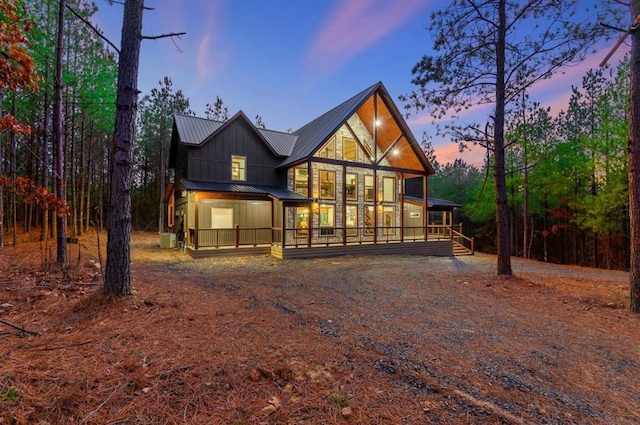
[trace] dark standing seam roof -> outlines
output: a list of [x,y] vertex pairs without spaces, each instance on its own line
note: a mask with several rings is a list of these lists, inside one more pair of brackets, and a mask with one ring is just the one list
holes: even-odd
[[186,190],[202,191],[207,192],[216,192],[233,193],[246,194],[269,195],[281,200],[307,201],[311,202],[312,199],[300,194],[281,188],[271,186],[238,184],[234,183],[216,182],[207,182],[187,180],[183,179],[182,184]]
[[298,137],[291,153],[280,165],[280,167],[285,166],[299,161],[308,157],[316,151],[320,146],[324,142],[339,129],[342,124],[348,120],[362,105],[383,83],[378,82],[322,115],[294,132]]
[[187,145],[199,145],[210,135],[220,128],[224,123],[222,122],[191,116],[176,114],[175,113],[174,118],[177,130],[179,134],[181,143]]
[[264,138],[269,144],[276,153],[281,156],[289,156],[296,142],[298,135],[291,133],[286,133],[265,129],[257,128],[258,132],[261,133]]
[[[240,112],[226,122],[212,120],[191,116],[176,114],[174,116],[175,123],[179,134],[179,139],[182,144],[192,146],[198,146],[202,144],[228,122],[230,122],[245,115]],[[297,135],[293,134],[264,129],[256,129],[274,153],[279,156],[289,156],[296,140]]]
[[[441,208],[459,208],[463,205],[448,200],[438,199],[440,198],[427,197],[427,203],[429,207],[434,209]],[[405,195],[404,197],[406,200],[418,203],[422,203],[424,198],[420,197],[410,196]]]

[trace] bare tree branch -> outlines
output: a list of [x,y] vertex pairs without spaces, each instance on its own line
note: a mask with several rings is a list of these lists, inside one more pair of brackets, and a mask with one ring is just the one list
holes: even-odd
[[72,7],[67,4],[66,5],[67,9],[70,11],[78,18],[83,22],[92,30],[102,39],[106,42],[119,54],[120,52],[118,48],[96,28],[88,21],[75,11]]
[[156,36],[141,36],[141,39],[147,39],[154,40],[163,38],[174,37],[174,36],[180,38],[180,36],[185,35],[186,35],[186,32],[182,32],[178,33],[171,33],[163,34]]

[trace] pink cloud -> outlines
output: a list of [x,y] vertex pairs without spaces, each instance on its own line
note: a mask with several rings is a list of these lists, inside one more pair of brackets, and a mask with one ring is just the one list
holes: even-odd
[[486,156],[486,149],[480,146],[472,146],[462,152],[459,151],[458,144],[453,142],[444,142],[439,146],[435,147],[435,155],[438,162],[442,165],[452,163],[459,158],[464,160],[468,164],[474,165],[477,167],[482,167]]
[[200,37],[197,44],[196,65],[199,79],[210,77],[226,65],[227,61],[227,53],[221,49],[218,49],[219,41],[216,33],[213,28],[221,29],[220,23],[224,5],[222,1],[208,1],[202,3],[203,15],[207,17],[202,26],[203,32]]
[[210,66],[211,60],[211,46],[212,36],[211,32],[208,32],[201,37],[198,43],[198,49],[197,54],[196,61],[198,72],[199,77],[205,77],[209,75],[211,70]]
[[307,57],[314,64],[337,68],[354,56],[361,52],[381,38],[392,32],[407,20],[413,18],[430,0],[395,1],[381,0],[343,0],[338,2],[320,30]]

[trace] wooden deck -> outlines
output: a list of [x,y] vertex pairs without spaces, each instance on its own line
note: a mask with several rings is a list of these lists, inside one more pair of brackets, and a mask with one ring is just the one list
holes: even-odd
[[271,245],[231,247],[209,248],[201,248],[197,250],[187,246],[186,252],[194,258],[243,256],[248,255],[270,255],[279,259],[286,259],[332,257],[347,255],[407,255],[430,256],[454,256],[452,240],[439,240],[434,241],[397,242],[327,246],[323,245],[301,246],[297,247],[289,246],[283,250],[281,246]]
[[453,245],[451,240],[442,240],[440,241],[422,241],[398,243],[359,244],[355,245],[318,246],[288,247],[283,250],[281,246],[273,246],[271,249],[271,255],[276,258],[283,259],[293,259],[327,257],[349,255],[411,255],[434,256],[453,256]]

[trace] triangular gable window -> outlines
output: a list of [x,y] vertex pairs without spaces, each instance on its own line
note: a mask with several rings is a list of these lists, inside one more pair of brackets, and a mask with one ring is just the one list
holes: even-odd
[[336,139],[335,135],[328,140],[325,144],[318,152],[316,156],[322,158],[336,159]]

